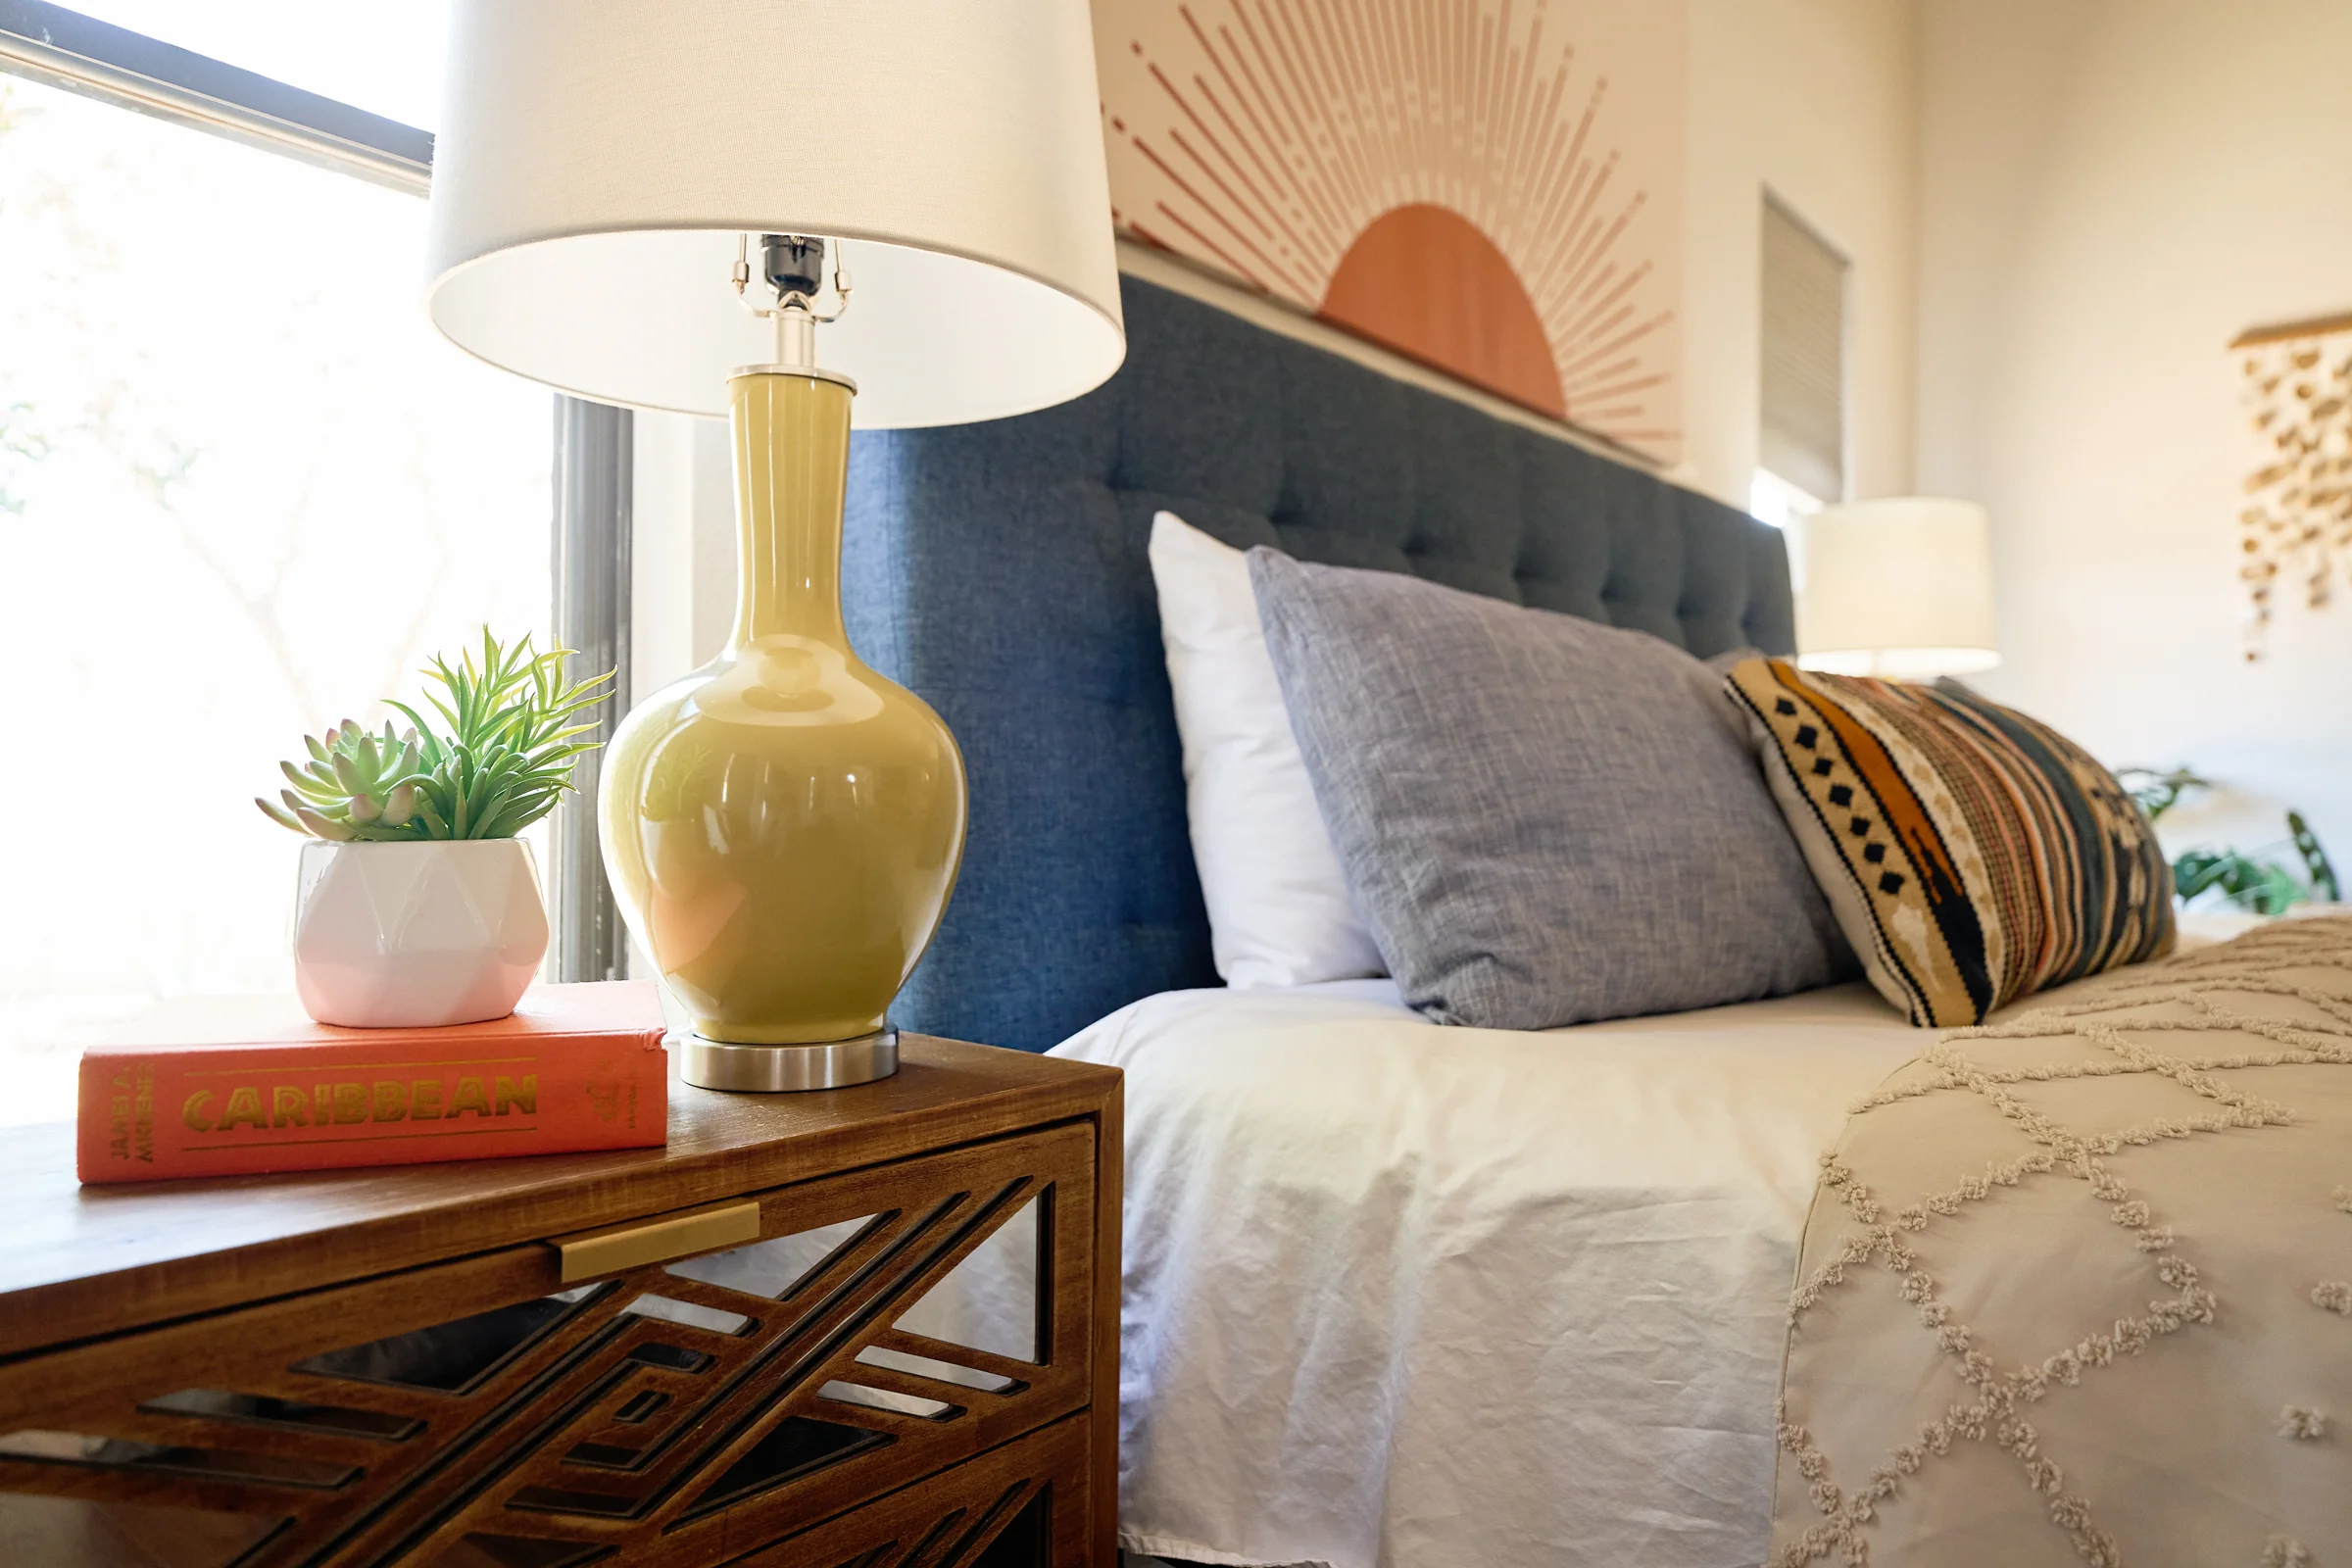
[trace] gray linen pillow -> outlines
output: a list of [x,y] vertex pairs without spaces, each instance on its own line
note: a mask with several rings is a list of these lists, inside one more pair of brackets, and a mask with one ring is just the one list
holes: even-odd
[[1307,564],[1260,546],[1249,555],[1259,614],[1309,776],[1355,900],[1409,1004],[1442,1022],[1516,1030],[1711,1005],[1821,986],[1851,968],[1851,956],[1750,751],[1726,722],[1719,680],[1699,662],[1658,638],[1466,593],[1402,574]]

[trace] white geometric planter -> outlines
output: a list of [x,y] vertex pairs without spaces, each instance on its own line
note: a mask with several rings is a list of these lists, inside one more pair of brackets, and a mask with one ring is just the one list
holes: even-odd
[[293,941],[297,990],[310,1016],[322,1023],[361,1027],[432,1027],[507,1016],[534,976],[547,948],[550,931],[528,844],[514,838],[381,843],[312,841],[302,848]]

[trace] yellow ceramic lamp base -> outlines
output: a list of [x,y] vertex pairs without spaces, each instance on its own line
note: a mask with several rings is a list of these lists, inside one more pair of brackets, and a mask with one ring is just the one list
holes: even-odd
[[932,937],[953,887],[966,828],[966,789],[960,755],[947,726],[923,701],[863,665],[850,647],[840,612],[839,566],[852,389],[823,372],[752,370],[730,382],[741,562],[737,612],[730,644],[716,660],[658,692],[630,711],[606,752],[600,807],[605,864],[626,918],[706,1041],[742,1046],[798,1046],[849,1041],[884,1030],[888,1006]]

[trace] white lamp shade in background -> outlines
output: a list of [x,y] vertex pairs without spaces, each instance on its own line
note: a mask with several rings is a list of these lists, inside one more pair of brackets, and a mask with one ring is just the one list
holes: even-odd
[[1970,502],[1933,498],[1892,498],[1829,507],[1802,521],[1803,588],[1797,607],[1798,662],[1806,668],[1915,680],[1982,671],[1998,663],[1987,519],[1984,508]]
[[1090,390],[1115,370],[1125,353],[1087,0],[463,0],[453,23],[447,102],[436,141],[429,243],[429,315],[447,337],[488,362],[583,398],[723,416],[733,369],[776,359],[774,328],[740,306],[729,278],[742,232],[818,235],[837,245],[855,285],[847,315],[816,331],[818,362],[857,378],[856,424],[907,427],[982,419],[1045,407]]

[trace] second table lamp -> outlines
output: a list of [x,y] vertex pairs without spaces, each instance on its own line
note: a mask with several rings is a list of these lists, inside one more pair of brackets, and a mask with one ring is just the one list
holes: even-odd
[[444,334],[482,359],[585,399],[732,418],[740,570],[734,634],[718,659],[640,702],[607,750],[599,815],[608,872],[632,927],[695,1023],[680,1058],[688,1082],[722,1089],[780,1090],[860,1083],[896,1070],[887,1007],[937,928],[960,858],[967,804],[959,751],[931,708],[859,662],[842,626],[839,564],[850,426],[930,426],[1019,414],[1080,395],[1112,374],[1125,353],[1087,0],[462,0],[431,192],[429,313]]
[[1932,497],[1895,497],[1832,506],[1802,521],[1803,591],[1796,597],[1799,664],[1833,673],[1917,681],[1981,672],[1998,663],[1988,522],[1984,509],[1971,502]]

